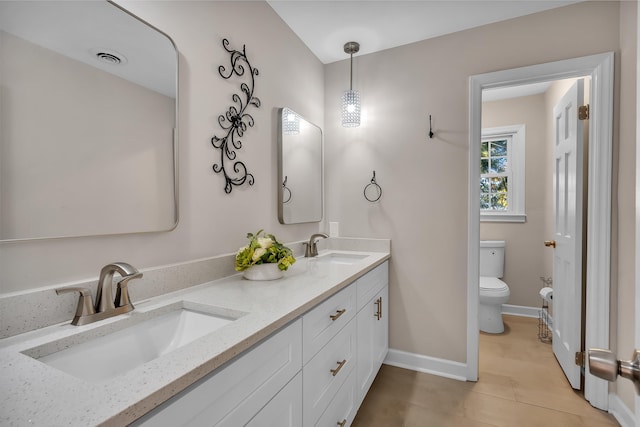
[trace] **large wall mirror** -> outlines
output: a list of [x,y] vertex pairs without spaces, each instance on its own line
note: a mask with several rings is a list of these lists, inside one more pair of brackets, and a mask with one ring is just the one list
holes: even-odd
[[320,128],[306,120],[294,111],[288,108],[281,108],[278,112],[278,144],[279,172],[278,176],[280,187],[278,194],[278,207],[279,221],[283,224],[290,224],[322,221],[323,211],[323,151],[322,132]]
[[178,221],[175,130],[177,123],[177,52],[173,43],[166,35],[112,3],[104,1],[0,1],[0,241],[164,231],[173,229]]

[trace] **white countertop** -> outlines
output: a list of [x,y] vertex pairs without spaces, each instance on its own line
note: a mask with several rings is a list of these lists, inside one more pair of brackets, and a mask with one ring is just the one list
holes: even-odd
[[[284,278],[272,281],[247,281],[239,274],[154,298],[135,304],[136,309],[130,313],[84,326],[72,326],[68,322],[0,340],[0,424],[4,426],[48,426],[57,425],[82,426],[107,425],[121,426],[128,424],[195,382],[343,288],[390,257],[389,252],[349,252],[367,256],[350,265],[321,262],[315,259],[300,258],[285,274]],[[227,325],[178,349],[127,372],[127,360],[122,359],[123,374],[102,382],[89,382],[60,371],[22,353],[26,350],[65,338],[72,341],[79,336],[78,342],[102,335],[117,322],[134,322],[138,319],[145,320],[145,313],[158,308],[181,301],[201,304],[248,313]],[[332,253],[341,253],[345,251],[328,251]]]

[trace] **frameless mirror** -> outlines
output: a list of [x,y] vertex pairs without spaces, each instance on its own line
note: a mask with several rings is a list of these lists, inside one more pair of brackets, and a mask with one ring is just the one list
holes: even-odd
[[278,110],[278,151],[279,165],[278,176],[280,187],[278,194],[278,211],[280,224],[290,224],[321,221],[323,213],[323,157],[322,132],[319,127],[309,122],[292,110],[285,107]]
[[173,43],[166,35],[112,3],[104,1],[0,1],[0,241],[160,231],[172,230],[178,221],[175,129],[177,121],[177,52]]

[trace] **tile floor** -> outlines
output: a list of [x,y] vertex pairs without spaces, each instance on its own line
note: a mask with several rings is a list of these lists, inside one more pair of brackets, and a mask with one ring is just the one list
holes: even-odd
[[361,407],[352,426],[357,427],[416,427],[485,426],[526,427],[619,426],[613,416],[592,407],[584,399],[581,393],[572,390],[553,355],[550,344],[541,343],[537,338],[538,327],[537,319],[505,315],[505,333],[497,335],[480,333],[479,382],[463,382],[385,365],[381,369]]

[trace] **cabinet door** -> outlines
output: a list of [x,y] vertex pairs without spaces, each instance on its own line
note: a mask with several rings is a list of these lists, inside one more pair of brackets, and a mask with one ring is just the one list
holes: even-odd
[[356,318],[358,342],[357,343],[357,374],[358,406],[360,405],[371,385],[388,351],[388,286],[384,286],[384,288],[369,301],[358,313]]
[[378,266],[361,277],[357,281],[357,311],[359,311],[386,285],[388,285],[389,270],[388,261],[385,261],[384,263]]
[[302,373],[299,373],[245,426],[249,427],[298,427],[302,425]]
[[191,426],[196,427],[205,426],[235,427],[245,425],[300,371],[302,364],[301,321],[297,320],[255,346],[229,363],[218,369],[161,405],[132,424],[134,426],[170,427],[181,426]]

